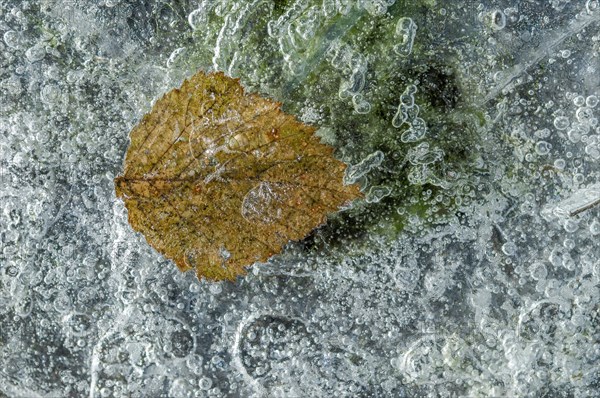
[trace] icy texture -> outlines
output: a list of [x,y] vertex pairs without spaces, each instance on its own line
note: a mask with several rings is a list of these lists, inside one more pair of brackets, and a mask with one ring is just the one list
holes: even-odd
[[[597,0],[521,2],[501,0],[492,2],[359,0],[225,1],[100,0],[44,1],[0,0],[0,396],[17,397],[278,397],[598,396],[600,381],[600,206],[594,205],[600,181],[600,72],[600,7]],[[292,244],[268,264],[257,264],[237,284],[198,282],[193,274],[181,274],[129,227],[123,203],[115,199],[112,180],[120,171],[130,129],[151,106],[152,101],[199,69],[219,69],[241,78],[247,87],[283,102],[285,109],[320,127],[321,134],[356,173],[348,177],[363,184],[366,199],[338,216],[304,242]]]

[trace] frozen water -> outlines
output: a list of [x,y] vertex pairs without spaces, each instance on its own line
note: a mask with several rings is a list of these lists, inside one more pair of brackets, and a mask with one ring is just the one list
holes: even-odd
[[[0,397],[487,397],[491,396],[594,397],[600,392],[600,73],[600,7],[597,1],[534,1],[252,0],[242,1],[0,0]],[[198,282],[192,273],[182,274],[129,228],[125,206],[115,198],[112,179],[120,173],[129,131],[158,97],[198,70],[222,70],[239,78],[247,88],[282,102],[285,110],[316,125],[348,167],[346,183],[360,182],[366,197],[335,216],[303,241],[293,243],[266,264],[255,264],[237,284]],[[284,190],[259,185],[246,196],[248,219],[266,223],[261,206],[276,206]]]

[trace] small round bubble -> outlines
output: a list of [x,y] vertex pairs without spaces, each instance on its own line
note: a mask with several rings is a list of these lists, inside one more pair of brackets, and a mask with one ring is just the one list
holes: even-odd
[[206,391],[210,389],[213,383],[211,379],[207,377],[203,377],[199,380],[198,384],[201,389]]
[[593,220],[589,227],[590,233],[594,236],[600,235],[600,221],[596,220]]
[[580,173],[577,173],[573,176],[573,180],[575,184],[581,184],[585,181],[585,177],[584,175]]
[[536,153],[539,155],[546,155],[550,152],[552,145],[545,141],[540,141],[536,144],[535,149]]
[[567,136],[570,141],[574,143],[576,143],[580,141],[582,136],[581,132],[579,129],[573,128],[574,129],[570,129],[567,133]]
[[508,256],[512,256],[516,254],[517,248],[515,244],[511,242],[508,242],[502,245],[502,252]]
[[600,101],[597,95],[591,95],[587,97],[585,103],[587,107],[591,108],[595,108],[598,104]]
[[585,105],[585,97],[581,96],[583,95],[578,95],[574,97],[573,98],[573,102],[575,106],[580,107]]
[[559,159],[561,158],[554,160],[554,167],[555,167],[559,170],[564,170],[566,163],[564,159]]
[[546,278],[548,274],[547,268],[546,267],[543,263],[539,262],[532,264],[530,271],[531,277],[536,280],[542,280]]
[[40,93],[41,101],[50,104],[57,102],[61,94],[60,90],[56,85],[52,84],[48,84],[41,88],[42,89]]
[[500,10],[496,10],[491,13],[491,20],[492,28],[496,30],[500,30],[505,28],[506,24],[506,15]]
[[554,124],[555,128],[559,130],[563,130],[569,127],[570,122],[568,118],[564,116],[559,116],[554,119]]
[[579,223],[575,220],[572,219],[568,219],[564,222],[563,226],[564,230],[569,233],[572,233],[578,230],[579,226]]

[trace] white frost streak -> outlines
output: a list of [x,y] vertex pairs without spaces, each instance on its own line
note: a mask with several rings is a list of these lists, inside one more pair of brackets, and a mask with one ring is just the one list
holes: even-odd
[[548,34],[541,42],[542,44],[537,48],[526,48],[521,51],[522,54],[526,54],[526,59],[507,70],[502,73],[503,75],[499,82],[491,89],[485,97],[481,105],[490,101],[502,93],[514,89],[525,82],[516,79],[532,67],[536,65],[545,57],[552,53],[568,38],[580,32],[593,23],[600,21],[600,13],[595,13],[590,15],[585,15],[578,19],[575,19],[563,29],[555,33]]

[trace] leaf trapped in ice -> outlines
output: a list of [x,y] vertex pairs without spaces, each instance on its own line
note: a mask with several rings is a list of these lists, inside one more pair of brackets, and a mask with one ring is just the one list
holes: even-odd
[[301,123],[280,109],[281,104],[254,94],[246,94],[237,80],[220,73],[207,74],[199,72],[156,102],[153,108],[131,132],[122,175],[115,179],[116,195],[124,200],[132,227],[143,234],[149,243],[161,253],[175,262],[181,271],[195,269],[199,278],[235,280],[237,276],[245,273],[245,267],[279,252],[288,241],[302,239],[314,228],[325,222],[326,214],[361,195],[356,185],[343,185],[342,180],[346,166],[332,156],[332,148],[321,143],[314,134],[315,128]]

